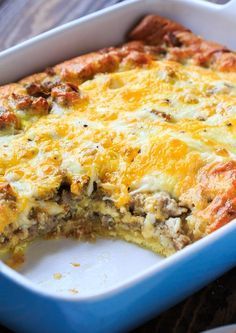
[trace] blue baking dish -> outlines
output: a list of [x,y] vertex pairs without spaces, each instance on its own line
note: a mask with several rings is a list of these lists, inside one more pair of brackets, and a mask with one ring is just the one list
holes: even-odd
[[[30,246],[25,266],[17,273],[0,261],[0,322],[17,332],[30,333],[53,332],[119,332],[131,329],[183,299],[234,266],[236,262],[236,222],[233,221],[219,230],[168,258],[163,258],[139,247],[116,240],[99,240],[94,244],[65,240],[37,241]],[[156,13],[178,21],[206,38],[210,38],[225,44],[232,48],[236,48],[236,41],[234,37],[235,27],[236,1],[234,0],[222,6],[198,0],[134,0],[117,5],[59,27],[0,53],[0,83],[10,82],[75,55],[122,42],[126,33],[139,18],[149,13]]]

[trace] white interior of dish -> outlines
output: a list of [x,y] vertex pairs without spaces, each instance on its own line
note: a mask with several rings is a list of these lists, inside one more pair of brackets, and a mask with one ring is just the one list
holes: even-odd
[[95,243],[85,242],[79,242],[75,240],[63,239],[59,240],[42,240],[34,242],[28,249],[25,263],[20,270],[21,274],[47,291],[55,292],[61,294],[65,294],[81,296],[89,296],[101,293],[108,289],[110,290],[122,281],[129,279],[165,259],[149,251],[142,249],[138,246],[117,240],[108,240],[98,239]]
[[[88,52],[93,49],[116,44],[122,41],[124,35],[135,22],[143,15],[149,13],[157,13],[178,21],[204,36],[224,43],[231,47],[236,48],[235,37],[225,32],[232,31],[235,24],[233,12],[236,8],[235,0],[223,7],[196,0],[144,0],[138,1],[134,0],[129,3],[119,5],[116,10],[108,9],[71,23],[53,30],[10,49],[0,53],[1,83],[15,80],[21,76],[34,72],[49,65],[80,53]],[[70,295],[87,296],[97,294],[113,288],[123,280],[128,280],[146,270],[163,262],[164,258],[131,244],[116,240],[99,240],[94,243],[88,243],[62,239],[58,240],[37,241],[32,244],[27,252],[26,262],[20,271],[22,275],[47,291]],[[224,29],[221,27],[224,21]]]

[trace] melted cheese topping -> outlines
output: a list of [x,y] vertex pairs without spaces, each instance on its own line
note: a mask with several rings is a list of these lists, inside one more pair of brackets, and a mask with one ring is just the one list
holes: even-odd
[[[1,218],[0,231],[7,224],[28,213],[35,199],[47,197],[49,193],[56,190],[65,177],[71,181],[71,189],[77,194],[79,190],[78,183],[86,176],[90,177],[88,196],[93,190],[93,181],[97,182],[114,202],[119,207],[129,202],[130,194],[145,191],[154,192],[159,190],[168,192],[174,197],[178,198],[196,185],[198,172],[208,163],[227,161],[235,158],[236,150],[235,140],[236,136],[236,74],[217,73],[209,69],[191,66],[185,66],[171,61],[153,61],[150,66],[114,73],[96,75],[94,79],[87,81],[80,86],[80,90],[86,98],[77,107],[65,109],[54,104],[51,114],[40,118],[23,132],[13,136],[0,136],[0,180],[9,182],[18,196],[17,205],[18,209],[17,216]],[[28,223],[22,217],[18,223]]]

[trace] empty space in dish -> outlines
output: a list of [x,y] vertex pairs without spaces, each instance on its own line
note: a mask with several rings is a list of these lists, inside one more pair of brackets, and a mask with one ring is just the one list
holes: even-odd
[[90,296],[112,289],[121,282],[136,276],[141,272],[155,265],[164,260],[164,258],[137,246],[120,240],[104,239],[99,239],[94,242],[85,242],[68,239],[61,239],[57,240],[39,240],[32,243],[26,251],[26,255],[25,262],[19,271],[22,275],[42,288],[47,291],[65,295]]

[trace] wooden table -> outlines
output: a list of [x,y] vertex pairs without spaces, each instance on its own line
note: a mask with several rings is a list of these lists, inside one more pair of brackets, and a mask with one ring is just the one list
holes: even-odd
[[[212,283],[187,299],[154,319],[135,330],[133,333],[170,333],[174,332],[179,333],[197,333],[204,330],[218,326],[232,323],[236,323],[236,269],[234,269]],[[0,0],[0,51],[17,43],[51,28],[102,8],[120,2],[119,0],[22,0]],[[1,333],[10,331],[0,326]]]

